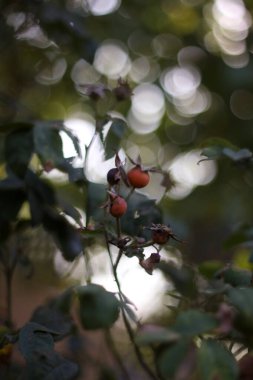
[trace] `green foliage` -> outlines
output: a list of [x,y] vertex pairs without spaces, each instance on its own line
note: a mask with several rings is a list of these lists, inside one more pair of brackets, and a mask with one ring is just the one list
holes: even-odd
[[112,326],[114,322],[118,319],[119,313],[119,302],[113,293],[106,291],[102,286],[95,284],[89,284],[89,285],[77,288],[77,292],[80,304],[79,313],[80,318],[83,328],[90,330],[98,329],[103,328],[108,328]]
[[222,380],[238,379],[238,368],[235,360],[232,354],[221,344],[213,340],[207,340],[202,342],[198,355],[199,370],[200,378],[204,380],[212,380],[217,377]]

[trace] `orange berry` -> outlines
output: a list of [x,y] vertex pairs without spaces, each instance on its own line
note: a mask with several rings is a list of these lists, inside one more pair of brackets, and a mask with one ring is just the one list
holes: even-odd
[[110,208],[110,214],[113,216],[118,218],[124,215],[127,209],[127,203],[124,198],[120,197],[121,196],[117,196],[110,202],[112,202]]
[[128,180],[132,187],[137,188],[142,188],[146,186],[149,183],[150,179],[149,173],[147,171],[140,169],[142,168],[138,165],[136,165],[136,166],[129,170],[127,174],[127,176]]

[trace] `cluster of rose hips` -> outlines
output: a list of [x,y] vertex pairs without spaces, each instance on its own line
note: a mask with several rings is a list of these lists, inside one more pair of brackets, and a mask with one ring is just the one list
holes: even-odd
[[124,169],[121,161],[118,155],[116,153],[115,164],[116,167],[109,170],[107,174],[107,181],[110,187],[114,191],[109,191],[110,200],[109,211],[112,216],[118,218],[122,217],[126,213],[127,209],[127,203],[125,199],[118,194],[117,187],[122,179],[127,186],[128,187],[132,187],[132,189],[139,189],[143,188],[148,185],[150,180],[149,169],[144,169],[141,163],[140,157],[137,161],[130,159],[134,166],[126,173]]
[[[108,190],[109,198],[106,205],[110,214],[117,219],[121,218],[127,212],[127,202],[119,193],[121,179],[125,184],[126,186],[132,188],[130,194],[136,189],[141,189],[148,185],[150,181],[149,171],[159,171],[154,168],[145,169],[142,164],[139,156],[135,162],[129,156],[129,159],[134,166],[130,170],[126,172],[118,155],[116,153],[115,163],[115,167],[109,170],[107,174],[107,180],[110,189]],[[159,255],[160,246],[166,244],[171,237],[175,240],[180,241],[169,226],[162,224],[153,224],[149,227],[145,227],[145,229],[150,230],[152,235],[151,240],[148,245],[153,246],[157,244],[159,247],[156,252],[151,254],[149,258],[145,259],[144,257],[139,259],[140,265],[145,269],[147,273],[152,274],[155,265],[160,262],[160,253]],[[124,251],[125,249],[130,248],[128,244],[131,239],[118,236],[118,239],[112,239],[111,243],[117,246]],[[142,246],[147,246],[147,242],[143,243],[135,239],[130,246],[132,248],[137,250],[142,249]]]

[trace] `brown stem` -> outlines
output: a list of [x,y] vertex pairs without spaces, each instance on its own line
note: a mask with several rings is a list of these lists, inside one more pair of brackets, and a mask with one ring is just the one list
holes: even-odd
[[141,351],[139,347],[136,343],[134,337],[134,333],[131,326],[129,321],[128,321],[126,313],[123,305],[124,303],[124,299],[122,295],[121,286],[118,277],[117,272],[114,267],[111,253],[110,248],[108,241],[108,236],[106,230],[105,232],[105,237],[107,249],[115,281],[118,288],[120,300],[121,300],[121,310],[124,323],[125,326],[130,340],[132,344],[137,358],[140,364],[144,371],[148,374],[151,379],[156,380],[158,380],[156,376],[146,363],[144,359]]
[[13,271],[7,268],[5,271],[6,289],[6,304],[7,310],[6,325],[11,328],[13,327],[12,314],[12,285]]

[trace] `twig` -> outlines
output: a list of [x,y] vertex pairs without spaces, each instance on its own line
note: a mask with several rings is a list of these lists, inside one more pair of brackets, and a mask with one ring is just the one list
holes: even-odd
[[141,351],[135,341],[134,337],[134,333],[130,324],[130,323],[127,318],[126,313],[123,306],[124,300],[123,296],[122,295],[121,286],[118,278],[117,273],[113,264],[112,253],[111,255],[110,247],[108,241],[108,237],[106,229],[105,232],[105,237],[107,249],[112,269],[115,281],[118,288],[119,294],[120,299],[122,304],[121,306],[121,310],[124,323],[130,340],[134,348],[135,353],[138,360],[140,364],[144,371],[148,374],[151,379],[156,380],[158,380],[156,376],[146,363],[144,359]]

